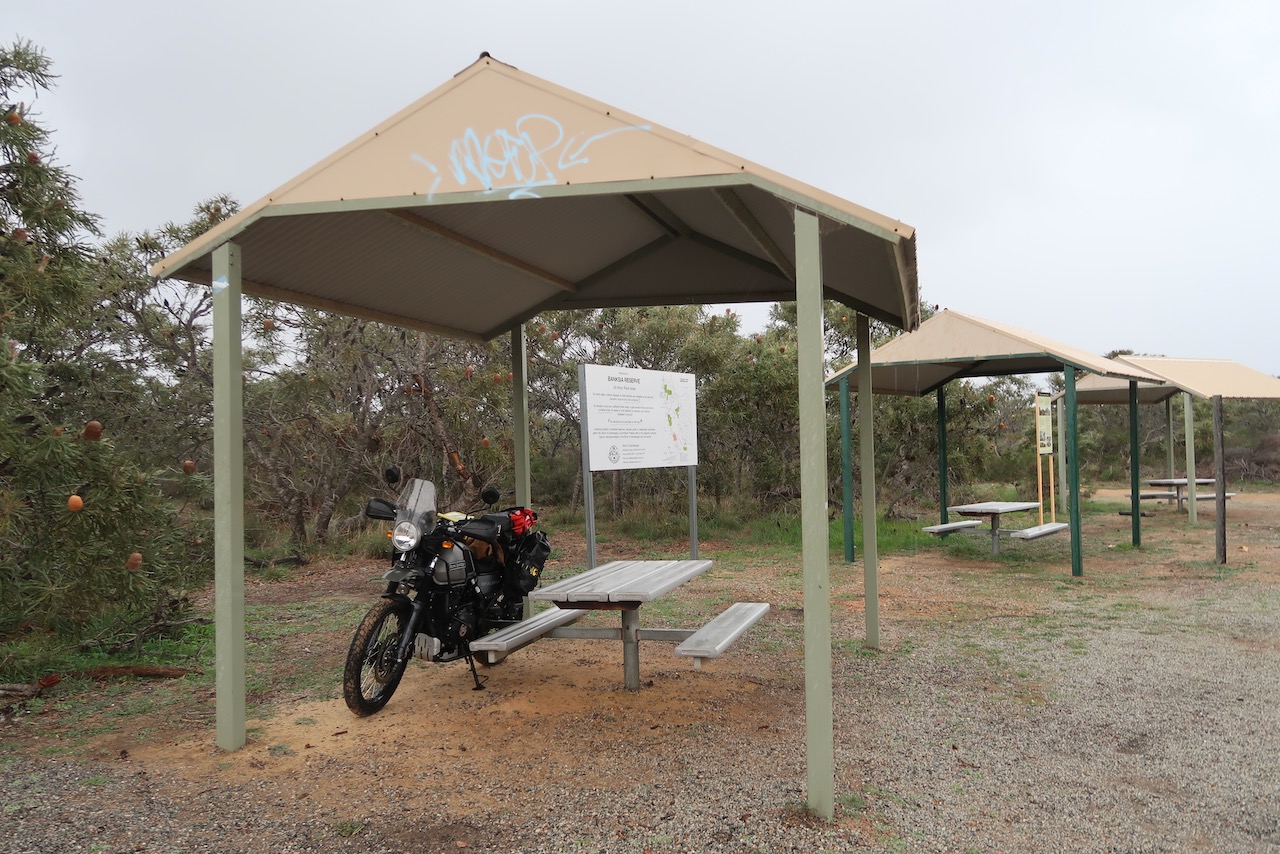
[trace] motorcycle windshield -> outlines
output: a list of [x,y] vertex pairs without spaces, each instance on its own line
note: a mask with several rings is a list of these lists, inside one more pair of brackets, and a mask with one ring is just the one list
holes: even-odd
[[412,521],[424,530],[434,524],[436,509],[436,492],[433,482],[414,478],[409,480],[400,494],[397,504],[397,521]]

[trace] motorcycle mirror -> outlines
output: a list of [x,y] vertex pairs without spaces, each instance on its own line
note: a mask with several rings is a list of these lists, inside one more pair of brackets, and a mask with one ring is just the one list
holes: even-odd
[[384,478],[389,485],[394,485],[401,479],[401,472],[398,466],[391,465],[384,471]]
[[498,502],[500,498],[500,491],[491,486],[485,488],[481,493],[481,500],[488,505],[492,505]]

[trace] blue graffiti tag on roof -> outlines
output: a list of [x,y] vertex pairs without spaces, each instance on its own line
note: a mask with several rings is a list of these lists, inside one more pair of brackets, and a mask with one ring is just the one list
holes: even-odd
[[476,185],[485,192],[509,192],[509,198],[538,198],[533,188],[557,184],[564,172],[589,163],[588,150],[599,141],[618,133],[651,130],[649,125],[629,125],[586,136],[576,134],[567,136],[561,123],[553,117],[537,113],[524,115],[515,121],[513,130],[498,128],[482,137],[471,127],[451,143],[447,170],[442,171],[436,164],[418,153],[411,154],[410,159],[426,168],[432,177],[427,197],[432,197],[448,179],[452,178],[458,191]]

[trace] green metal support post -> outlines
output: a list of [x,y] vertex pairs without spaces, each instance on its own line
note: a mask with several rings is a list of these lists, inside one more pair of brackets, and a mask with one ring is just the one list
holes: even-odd
[[1223,411],[1223,399],[1221,395],[1211,397],[1214,440],[1215,504],[1215,560],[1220,565],[1227,565],[1226,515],[1226,500],[1225,461],[1223,439],[1224,416]]
[[879,650],[880,640],[878,602],[878,571],[877,518],[875,485],[873,391],[870,337],[870,318],[860,312],[857,316],[856,343],[858,352],[859,418],[859,437],[863,524],[864,606],[866,630],[866,647]]
[[852,563],[855,559],[852,467],[850,398],[848,375],[840,379],[840,402],[842,469],[844,539],[844,558],[847,563]]
[[[829,822],[834,816],[834,748],[830,578],[827,513],[826,422],[823,374],[823,302],[819,218],[799,207],[795,211],[798,376],[804,627],[806,757],[809,810]],[[868,432],[869,424],[863,424],[860,433]]]
[[937,435],[938,439],[940,524],[948,524],[948,472],[946,422],[946,405],[945,386],[940,386],[937,390]]
[[522,324],[511,331],[511,358],[513,410],[514,499],[517,506],[529,506],[532,500],[531,488],[530,446],[527,363],[527,339]]
[[1138,385],[1136,381],[1129,381],[1129,391],[1130,452],[1131,456],[1131,526],[1132,546],[1141,547],[1140,500],[1140,453],[1139,430]]
[[1194,439],[1194,424],[1193,399],[1191,393],[1183,392],[1187,484],[1186,493],[1189,523],[1193,526],[1197,524],[1196,469],[1196,457]]
[[1069,527],[1071,539],[1071,559],[1072,575],[1076,577],[1083,576],[1081,544],[1081,519],[1079,499],[1079,481],[1080,477],[1078,453],[1077,406],[1075,369],[1067,364],[1064,368],[1065,390],[1066,434],[1064,438],[1068,457]]
[[[511,350],[514,476],[514,503],[518,506],[528,507],[532,504],[531,487],[530,442],[528,407],[527,344],[523,323],[511,331]],[[526,597],[523,606],[523,618],[527,619],[532,616],[532,602]]]
[[216,744],[223,750],[234,751],[244,746],[246,739],[243,451],[243,387],[241,329],[241,270],[240,247],[226,242],[213,251],[212,283],[214,402],[214,488]]
[[1166,455],[1166,478],[1175,478],[1173,417],[1172,412],[1172,397],[1165,398],[1165,433]]

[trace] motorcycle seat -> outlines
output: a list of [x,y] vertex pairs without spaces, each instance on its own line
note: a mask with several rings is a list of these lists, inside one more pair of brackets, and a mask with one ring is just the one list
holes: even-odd
[[466,521],[459,529],[464,535],[492,544],[496,544],[500,531],[499,523],[494,519],[487,516]]

